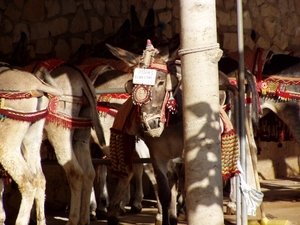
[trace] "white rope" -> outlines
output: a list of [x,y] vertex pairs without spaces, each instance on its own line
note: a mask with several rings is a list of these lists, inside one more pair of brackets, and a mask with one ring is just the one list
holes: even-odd
[[216,43],[209,45],[205,45],[197,47],[191,48],[180,49],[178,52],[179,56],[195,53],[200,52],[208,51],[212,50],[219,49],[219,44],[217,43]]

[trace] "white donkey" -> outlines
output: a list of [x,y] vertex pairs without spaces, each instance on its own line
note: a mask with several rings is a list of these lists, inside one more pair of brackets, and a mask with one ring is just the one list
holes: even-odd
[[[41,166],[40,147],[42,140],[45,118],[48,113],[48,107],[49,99],[45,97],[45,93],[58,96],[62,93],[53,87],[47,85],[30,73],[10,68],[8,65],[2,64],[0,67],[0,97],[1,101],[0,114],[1,119],[0,126],[0,133],[1,137],[0,146],[0,163],[9,176],[17,183],[21,196],[21,201],[19,211],[16,219],[15,224],[20,225],[25,225],[29,223],[30,215],[33,204],[35,202],[37,225],[46,225],[44,208],[45,196],[45,179]],[[5,213],[3,207],[1,207],[0,220],[0,224],[4,224],[5,219]],[[4,187],[2,182],[1,188],[3,192]]]
[[95,171],[92,163],[90,151],[90,145],[91,127],[93,126],[96,132],[99,143],[105,153],[108,154],[106,148],[101,126],[96,109],[96,97],[93,86],[89,79],[76,67],[54,60],[48,60],[37,65],[35,69],[36,76],[40,77],[47,82],[57,87],[62,90],[62,94],[58,99],[56,106],[56,110],[50,111],[45,127],[45,131],[48,139],[54,148],[55,153],[59,164],[63,167],[69,184],[71,196],[69,216],[69,220],[67,224],[72,225],[83,224],[81,225],[90,224],[90,216],[89,212],[90,202],[90,197],[93,185],[95,175]]

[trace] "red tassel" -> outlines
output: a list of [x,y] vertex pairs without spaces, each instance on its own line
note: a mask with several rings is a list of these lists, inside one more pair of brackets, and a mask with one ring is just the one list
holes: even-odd
[[171,112],[172,114],[176,114],[177,112],[177,104],[175,99],[174,98],[172,94],[172,91],[170,94],[170,97],[167,102],[166,106],[170,113]]

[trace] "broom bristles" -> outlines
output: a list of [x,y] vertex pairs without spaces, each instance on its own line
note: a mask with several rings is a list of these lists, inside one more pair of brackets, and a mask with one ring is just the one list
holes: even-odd
[[265,217],[266,218],[262,218],[261,223],[261,225],[291,225],[291,223],[287,220],[281,220],[273,219],[269,219]]
[[269,219],[266,217],[265,217],[260,220],[250,220],[248,221],[248,225],[292,225],[290,221],[288,220],[281,220],[273,219]]

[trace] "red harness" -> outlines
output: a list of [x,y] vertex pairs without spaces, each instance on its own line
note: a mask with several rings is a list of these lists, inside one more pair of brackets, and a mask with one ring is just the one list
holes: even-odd
[[111,93],[107,94],[101,94],[98,98],[97,103],[97,107],[96,107],[98,112],[103,114],[107,114],[112,116],[115,117],[118,111],[118,110],[112,107],[111,106],[112,101],[115,99],[127,100],[129,98],[129,94],[125,93],[120,93],[122,94],[116,93]]
[[[57,125],[62,126],[69,129],[74,128],[82,128],[91,127],[92,125],[91,119],[87,118],[75,118],[57,111],[57,107],[58,101],[66,101],[63,97],[61,98],[52,96],[51,99],[51,104],[49,104],[49,114],[48,114],[46,119],[46,123],[54,123]],[[43,68],[44,68],[49,72],[50,72],[56,68],[64,64],[64,61],[63,61],[59,59],[48,59],[50,60],[43,61],[38,64],[37,65],[36,69]],[[80,98],[78,102],[80,104],[84,104],[84,101]],[[73,101],[76,97],[72,96]]]
[[40,111],[28,113],[19,112],[7,109],[0,109],[0,114],[2,118],[8,118],[21,121],[31,122],[35,122],[46,117],[48,114],[48,110],[46,109]]
[[[21,121],[32,122],[45,118],[48,114],[48,110],[47,109],[41,110],[34,112],[30,112],[26,113],[12,110],[3,108],[0,107],[0,114],[2,118],[8,118]],[[41,97],[43,94],[39,92],[1,92],[0,94],[0,98],[13,100],[14,99],[26,99],[38,97]],[[2,106],[2,101],[0,101]]]

